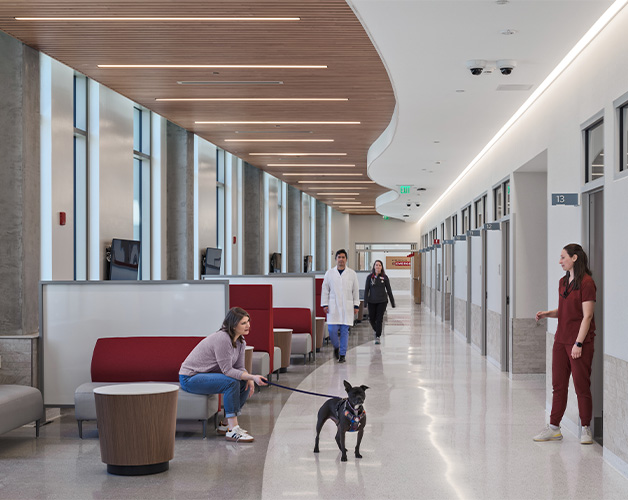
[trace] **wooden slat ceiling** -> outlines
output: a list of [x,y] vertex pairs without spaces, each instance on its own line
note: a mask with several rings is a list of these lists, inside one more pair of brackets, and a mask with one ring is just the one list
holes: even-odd
[[[32,47],[39,50],[241,158],[331,205],[338,201],[339,195],[325,196],[317,187],[338,188],[358,195],[343,196],[374,208],[376,197],[387,190],[373,183],[349,184],[342,182],[302,184],[298,181],[367,181],[366,160],[368,149],[390,122],[395,103],[392,87],[383,64],[359,21],[344,0],[276,0],[190,1],[172,0],[4,1],[0,2],[0,29]],[[15,17],[237,17],[299,17],[299,21],[184,21],[180,20],[132,21],[19,21]],[[100,68],[96,65],[147,65],[327,65],[326,69],[261,68]],[[164,98],[348,98],[340,101],[156,101]],[[360,125],[270,124],[198,124],[199,121],[358,121]],[[333,139],[333,142],[225,142],[230,139]],[[284,82],[280,84],[179,84],[183,82]],[[272,156],[267,153],[333,153],[319,156]],[[352,167],[287,167],[288,164],[356,165]],[[352,173],[360,176],[324,176],[325,173]],[[290,173],[315,174],[307,176],[285,176]],[[357,211],[339,208],[350,214]],[[375,213],[374,209],[360,212]]]

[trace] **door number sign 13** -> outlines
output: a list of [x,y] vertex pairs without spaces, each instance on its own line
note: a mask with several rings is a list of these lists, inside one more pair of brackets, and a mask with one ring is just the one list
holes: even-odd
[[552,205],[575,206],[579,205],[579,199],[578,193],[553,193],[551,196],[552,201]]

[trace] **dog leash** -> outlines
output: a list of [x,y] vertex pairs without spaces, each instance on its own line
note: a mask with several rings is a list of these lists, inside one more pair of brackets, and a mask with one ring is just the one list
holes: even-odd
[[340,398],[337,396],[335,396],[323,394],[307,391],[302,390],[274,383],[269,380],[267,380],[268,385],[273,386],[275,386],[284,389],[302,393],[317,396],[329,398]]

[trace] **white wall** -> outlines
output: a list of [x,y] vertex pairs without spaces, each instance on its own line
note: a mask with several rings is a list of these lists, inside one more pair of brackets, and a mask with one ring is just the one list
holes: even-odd
[[468,241],[458,240],[454,242],[455,247],[454,250],[454,273],[455,277],[454,284],[454,296],[459,299],[463,300],[467,300],[467,249]]
[[501,285],[502,265],[501,261],[502,257],[502,251],[501,247],[502,237],[501,231],[497,230],[486,231],[486,243],[487,257],[486,262],[487,284],[487,309],[501,314],[501,300],[502,292]]

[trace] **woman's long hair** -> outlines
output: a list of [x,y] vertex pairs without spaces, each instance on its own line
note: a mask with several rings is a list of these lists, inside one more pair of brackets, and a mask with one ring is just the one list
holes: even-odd
[[[245,316],[250,319],[250,315],[243,309],[239,307],[232,307],[228,312],[222,324],[221,329],[229,334],[234,348],[236,347],[236,333],[235,329]],[[243,341],[242,337],[239,337],[238,341],[241,342]]]
[[383,262],[379,259],[374,261],[372,269],[371,276],[374,277],[376,276],[375,265],[378,261],[380,263],[382,267],[381,272],[381,276],[385,277],[386,275],[384,268]]
[[[563,249],[566,251],[570,257],[577,256],[573,266],[574,282],[573,289],[579,289],[585,274],[593,275],[588,266],[588,258],[582,247],[578,244],[573,243],[566,245]],[[567,272],[564,279],[564,282],[566,289],[569,284],[570,273]]]

